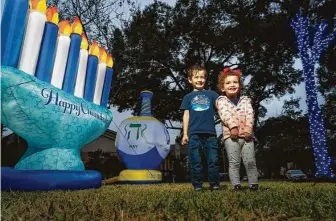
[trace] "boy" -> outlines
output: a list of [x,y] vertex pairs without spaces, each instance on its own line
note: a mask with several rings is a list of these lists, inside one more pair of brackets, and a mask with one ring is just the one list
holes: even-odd
[[208,168],[208,179],[211,190],[219,190],[219,178],[218,155],[218,149],[216,136],[215,123],[214,117],[216,100],[219,95],[213,91],[204,89],[207,73],[203,67],[197,66],[192,66],[188,71],[188,82],[193,86],[193,91],[187,94],[183,99],[180,109],[184,110],[183,121],[183,130],[182,145],[188,144],[188,150],[189,162],[193,186],[196,191],[201,191],[204,180],[203,169],[202,165],[200,151],[202,147],[205,151]]

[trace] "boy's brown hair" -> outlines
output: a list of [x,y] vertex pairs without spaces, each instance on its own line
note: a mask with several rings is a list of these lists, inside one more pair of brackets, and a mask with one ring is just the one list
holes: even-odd
[[240,90],[243,88],[243,84],[241,78],[241,73],[240,69],[236,69],[224,68],[220,73],[218,77],[217,86],[218,90],[221,92],[222,92],[222,88],[225,80],[227,76],[236,76],[238,77]]
[[207,72],[205,68],[201,66],[197,65],[194,65],[189,68],[187,74],[188,72],[188,79],[191,79],[194,74],[200,71],[204,71],[205,73],[205,77],[207,76]]

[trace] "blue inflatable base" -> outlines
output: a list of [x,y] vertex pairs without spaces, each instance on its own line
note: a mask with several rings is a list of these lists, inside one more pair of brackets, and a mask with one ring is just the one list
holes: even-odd
[[1,190],[22,191],[39,191],[62,190],[77,190],[84,189],[99,188],[102,184],[102,175],[97,171],[90,170],[82,171],[49,170],[16,170],[12,168],[8,167],[1,167]]

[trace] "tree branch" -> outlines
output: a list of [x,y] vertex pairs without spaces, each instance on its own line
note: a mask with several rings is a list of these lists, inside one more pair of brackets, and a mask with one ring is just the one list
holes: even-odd
[[[151,60],[153,61],[160,65],[164,67],[169,71],[169,75],[175,82],[178,87],[181,91],[185,91],[187,90],[183,87],[182,86],[179,82],[178,80],[174,75],[171,69],[171,68],[164,64],[163,64],[160,62],[156,60]],[[149,63],[152,61],[146,61],[144,62],[149,62]]]

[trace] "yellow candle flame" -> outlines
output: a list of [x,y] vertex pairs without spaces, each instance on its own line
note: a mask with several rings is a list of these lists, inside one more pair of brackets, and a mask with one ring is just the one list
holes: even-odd
[[59,15],[57,9],[57,7],[48,7],[46,13],[47,21],[51,22],[57,25],[59,21]]
[[72,29],[72,33],[76,33],[80,35],[82,34],[83,30],[83,28],[80,20],[79,17],[75,17],[74,22],[73,22],[71,27]]
[[89,52],[90,55],[93,55],[98,57],[99,53],[99,47],[97,41],[94,40],[90,47]]
[[59,32],[57,32],[61,35],[63,35],[70,36],[71,30],[71,28],[69,22],[70,21],[64,20],[62,21],[58,24],[59,28]]
[[107,54],[107,62],[106,62],[108,67],[112,68],[113,66],[113,59],[111,54]]
[[99,54],[99,62],[102,63],[106,63],[107,55],[106,51],[105,51],[104,47],[100,47]]
[[40,11],[40,12],[44,13],[46,12],[47,4],[46,5],[46,0],[29,0],[29,3],[30,9]]
[[87,38],[83,32],[81,36],[82,38],[81,45],[81,49],[87,50],[88,48],[88,42]]

